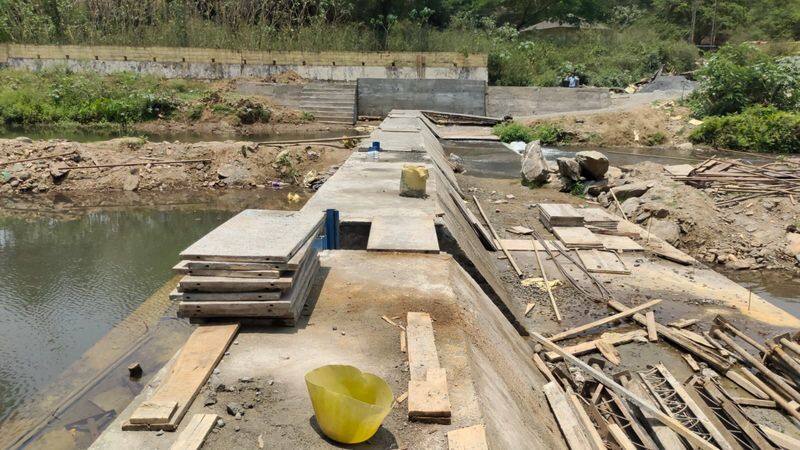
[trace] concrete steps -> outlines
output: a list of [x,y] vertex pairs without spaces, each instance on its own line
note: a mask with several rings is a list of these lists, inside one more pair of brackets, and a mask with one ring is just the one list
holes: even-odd
[[299,109],[314,115],[315,120],[322,122],[328,122],[354,124],[356,117],[356,88],[355,84],[337,83],[308,83],[301,91]]

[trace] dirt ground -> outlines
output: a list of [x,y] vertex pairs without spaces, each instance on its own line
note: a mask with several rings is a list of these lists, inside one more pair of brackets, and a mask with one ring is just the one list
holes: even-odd
[[688,143],[688,135],[694,127],[690,122],[690,112],[688,108],[677,105],[674,100],[661,100],[648,104],[635,106],[624,109],[601,112],[581,112],[567,113],[554,117],[531,119],[525,122],[531,125],[545,123],[557,125],[573,136],[570,143],[577,144],[589,144],[601,146],[621,146],[628,147],[640,145],[647,146],[675,146]]
[[[11,162],[0,167],[0,195],[58,193],[96,193],[116,191],[165,192],[185,190],[254,189],[288,186],[316,188],[327,179],[352,151],[349,142],[339,142],[277,146],[241,141],[222,141],[193,143],[171,142],[150,142],[137,138],[123,138],[91,143],[80,143],[60,140],[34,141],[24,138],[0,140],[0,162]],[[162,163],[165,161],[194,161],[189,163]],[[54,155],[61,155],[54,158],[35,159]],[[13,163],[29,159],[37,160]]]

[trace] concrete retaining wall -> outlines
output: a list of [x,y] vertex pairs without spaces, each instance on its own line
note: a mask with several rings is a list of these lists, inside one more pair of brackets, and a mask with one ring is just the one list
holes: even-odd
[[363,78],[358,80],[358,114],[369,116],[384,116],[394,109],[407,109],[428,110],[481,115],[485,114],[485,99],[486,85],[485,81],[469,80],[410,80]]
[[249,80],[239,80],[236,84],[235,88],[237,93],[245,95],[254,95],[268,97],[275,103],[287,107],[299,108],[304,85],[300,84],[290,84],[268,83]]
[[611,100],[609,90],[602,88],[566,88],[491,86],[487,88],[486,101],[486,116],[501,116],[509,115],[517,117],[528,116],[535,114],[563,112],[569,111],[599,109],[611,106]]
[[429,53],[393,52],[373,53],[351,52],[263,52],[192,48],[97,46],[47,46],[6,44],[0,46],[0,64],[5,63],[12,67],[37,70],[52,66],[65,65],[74,70],[89,70],[101,73],[128,71],[153,74],[173,78],[219,79],[241,77],[265,77],[292,70],[303,77],[314,80],[355,81],[359,78],[438,79],[488,80],[485,54],[464,55],[459,53]]

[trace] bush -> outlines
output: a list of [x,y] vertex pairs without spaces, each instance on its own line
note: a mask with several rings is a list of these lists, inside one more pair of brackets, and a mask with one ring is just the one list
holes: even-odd
[[781,111],[774,107],[753,106],[740,113],[724,116],[715,116],[707,117],[702,125],[692,131],[690,138],[694,143],[702,143],[722,148],[762,152],[800,153],[800,113]]
[[649,146],[653,146],[663,144],[667,140],[667,136],[661,131],[656,132],[648,135],[644,137],[643,141],[644,145]]
[[556,125],[548,124],[539,124],[531,127],[515,122],[504,122],[494,126],[493,133],[499,137],[502,142],[522,141],[527,143],[536,140],[540,141],[541,144],[547,145],[565,142],[569,140],[570,135],[562,129]]
[[507,143],[517,141],[522,141],[527,143],[535,140],[534,132],[530,127],[514,122],[504,122],[498,124],[493,127],[493,133],[499,137],[501,141]]
[[709,59],[707,65],[698,71],[700,83],[698,90],[691,97],[689,103],[697,116],[721,115],[739,112],[752,105],[773,106],[782,110],[796,110],[800,105],[800,63],[797,58],[772,58],[762,51],[748,44],[724,46]]

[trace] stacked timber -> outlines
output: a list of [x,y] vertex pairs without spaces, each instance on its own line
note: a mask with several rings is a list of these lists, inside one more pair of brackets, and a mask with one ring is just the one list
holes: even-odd
[[584,225],[584,219],[575,208],[567,204],[539,204],[540,220],[549,231],[554,227],[580,227]]
[[558,226],[551,229],[553,233],[567,248],[574,249],[600,249],[605,248],[600,238],[585,227],[562,227]]
[[173,268],[175,272],[184,275],[170,297],[179,301],[178,316],[196,319],[229,318],[284,319],[290,323],[296,321],[305,302],[319,265],[314,242],[322,226],[324,214],[320,213],[258,210],[245,210],[213,230],[181,253],[183,260]]
[[615,216],[604,209],[598,208],[579,208],[575,211],[583,218],[583,222],[587,228],[594,230],[601,231],[605,230],[612,231],[616,231],[620,220]]

